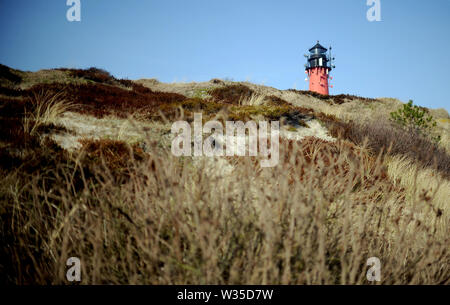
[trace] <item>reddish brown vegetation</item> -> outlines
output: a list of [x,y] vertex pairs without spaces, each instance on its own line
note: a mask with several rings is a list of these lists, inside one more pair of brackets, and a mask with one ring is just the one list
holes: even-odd
[[130,146],[123,141],[103,139],[99,140],[83,139],[80,142],[86,155],[93,163],[102,164],[102,163],[111,170],[119,170],[127,168],[127,167],[132,160],[139,161],[146,159],[146,155],[143,151],[137,144]]
[[254,93],[254,91],[246,86],[241,84],[237,84],[239,85],[234,85],[216,88],[210,91],[209,94],[216,100],[222,103],[229,104],[238,105],[240,100],[243,98],[250,98]]
[[[22,147],[28,144],[30,137],[25,131],[23,125],[23,120],[27,109],[31,109],[32,105],[27,99],[19,99],[10,97],[0,96],[0,142],[5,147]],[[0,92],[4,92],[10,90],[5,88],[0,88]],[[11,90],[15,93],[19,93],[19,91]]]
[[267,99],[271,104],[279,106],[292,106],[292,105],[288,103],[288,102],[281,98],[274,95],[271,95],[266,97],[266,101]]
[[355,99],[366,102],[372,102],[377,100],[372,98],[361,97],[353,95],[344,94],[336,95],[322,95],[322,94],[311,91],[289,89],[289,91],[295,92],[301,94],[311,96],[317,98],[326,102],[330,104],[341,104],[355,100]]
[[[28,90],[24,91],[24,96],[30,96],[34,93],[44,91],[54,94],[60,92],[64,92],[64,98],[69,102],[74,102],[77,106],[74,110],[81,113],[93,115],[100,118],[109,115],[114,115],[123,118],[138,111],[150,118],[159,117],[159,110],[164,110],[164,104],[179,104],[187,98],[179,94],[171,93],[155,92],[139,84],[133,84],[132,90],[126,90],[118,87],[101,84],[94,84],[76,85],[72,84],[68,85],[56,83],[52,84],[43,84],[34,86]],[[166,113],[167,116],[172,113]]]

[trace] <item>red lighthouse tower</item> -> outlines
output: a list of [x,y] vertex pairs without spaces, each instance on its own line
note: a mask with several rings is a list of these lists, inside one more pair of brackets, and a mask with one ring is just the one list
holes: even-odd
[[332,79],[329,73],[335,66],[330,63],[335,59],[331,57],[331,46],[330,49],[330,53],[327,57],[327,49],[320,45],[318,40],[317,44],[310,49],[309,50],[310,54],[305,56],[308,62],[305,65],[305,71],[309,78],[309,90],[315,92],[326,95],[330,94],[329,93],[329,84],[328,79]]

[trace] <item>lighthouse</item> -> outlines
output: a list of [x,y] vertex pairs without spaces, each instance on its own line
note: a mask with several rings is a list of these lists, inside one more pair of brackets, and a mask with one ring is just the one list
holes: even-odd
[[331,47],[329,48],[330,52],[327,56],[327,49],[320,45],[319,41],[316,42],[318,43],[309,50],[309,54],[304,56],[307,58],[307,64],[305,64],[305,72],[309,79],[309,90],[315,92],[325,95],[329,95],[329,79],[333,79],[330,75],[330,72],[335,66],[331,64],[334,59],[331,55]]

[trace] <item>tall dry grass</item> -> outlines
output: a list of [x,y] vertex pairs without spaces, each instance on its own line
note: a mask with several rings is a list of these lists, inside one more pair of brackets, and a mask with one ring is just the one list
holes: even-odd
[[105,160],[85,166],[82,153],[70,161],[61,162],[26,177],[22,170],[1,177],[0,190],[2,201],[1,219],[2,251],[1,280],[8,283],[66,284],[66,260],[72,256],[80,257],[82,264],[82,284],[366,284],[366,259],[376,256],[381,260],[381,284],[448,284],[450,275],[448,264],[450,260],[448,210],[445,206],[438,214],[432,193],[409,198],[404,188],[392,184],[381,159],[370,156],[366,150],[342,141],[333,143],[310,139],[301,143],[281,142],[280,164],[273,168],[259,168],[257,160],[248,158],[228,159],[234,170],[226,175],[210,175],[214,163],[202,158],[195,165],[190,158],[179,159],[149,143],[149,157],[139,162],[134,158],[131,148],[125,174],[120,180]]
[[336,120],[331,117],[322,115],[320,118],[324,120],[332,135],[336,137],[341,136],[355,143],[361,144],[366,142],[370,149],[376,153],[386,153],[391,155],[406,156],[423,166],[432,168],[437,172],[444,175],[446,179],[450,178],[450,156],[442,144],[436,143],[431,137],[429,133],[425,134],[417,129],[404,129],[382,116],[365,121],[361,123],[351,122],[344,122]]
[[[418,200],[425,195],[437,213],[441,213],[448,208],[448,203],[450,196],[450,181],[431,168],[421,166],[406,156],[400,156],[399,155],[386,158],[386,163],[389,175],[394,183],[403,187],[408,197]],[[445,221],[450,223],[450,218]]]
[[249,96],[242,96],[239,100],[238,105],[243,106],[259,106],[264,104],[266,99],[266,95],[254,93]]
[[55,93],[48,91],[40,90],[42,91],[32,91],[30,99],[31,109],[28,113],[25,108],[25,114],[23,119],[24,131],[30,135],[34,135],[41,125],[43,126],[55,123],[58,118],[62,116],[62,114],[74,108],[75,104],[67,101],[64,96],[64,92],[62,91]]
[[[65,110],[62,97],[53,95],[37,96],[35,111],[26,122],[30,145],[13,147],[25,150],[24,154],[14,154],[14,149],[0,151],[0,269],[0,282],[11,284],[66,284],[67,259],[73,256],[81,258],[82,284],[366,284],[367,258],[378,257],[381,262],[381,284],[450,284],[448,181],[433,170],[417,166],[435,166],[443,175],[448,169],[447,155],[427,140],[393,130],[387,124],[352,125],[328,118],[360,147],[343,140],[331,143],[311,138],[299,142],[281,141],[280,163],[275,168],[259,168],[256,158],[225,158],[218,160],[195,158],[177,158],[150,137],[145,144],[146,154],[139,145],[130,146],[119,140],[82,141],[83,150],[69,154],[50,141],[38,141],[40,136],[33,124],[49,124]],[[216,105],[171,94],[159,94],[135,85],[133,92],[116,91],[100,86],[85,86],[76,97],[92,107],[91,111],[102,117],[112,109],[125,115],[156,99],[154,110],[167,106],[166,113],[179,103],[187,107],[217,112]],[[216,90],[215,95],[234,107],[244,94],[251,100],[251,91],[241,85],[228,90]],[[381,155],[391,143],[392,155]],[[395,159],[400,155],[406,155],[413,159]],[[123,123],[119,136],[129,127]]]

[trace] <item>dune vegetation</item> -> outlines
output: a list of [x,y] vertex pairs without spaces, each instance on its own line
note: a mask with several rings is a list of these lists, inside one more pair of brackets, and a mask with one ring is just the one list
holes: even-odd
[[[428,133],[399,125],[389,115],[404,106],[400,101],[387,98],[372,99],[349,95],[325,96],[294,90],[281,90],[251,83],[214,79],[209,82],[165,84],[153,79],[135,81],[119,79],[100,69],[61,69],[26,72],[0,65],[0,284],[73,284],[66,280],[67,258],[78,257],[81,261],[81,284],[450,284],[450,192],[449,115],[445,110],[421,109],[437,122]],[[170,123],[182,119],[191,123],[195,112],[201,112],[205,120],[275,120],[281,122],[280,159],[277,167],[261,168],[257,157],[174,157],[171,152]],[[375,256],[381,261],[381,282],[368,282],[366,260]]]

